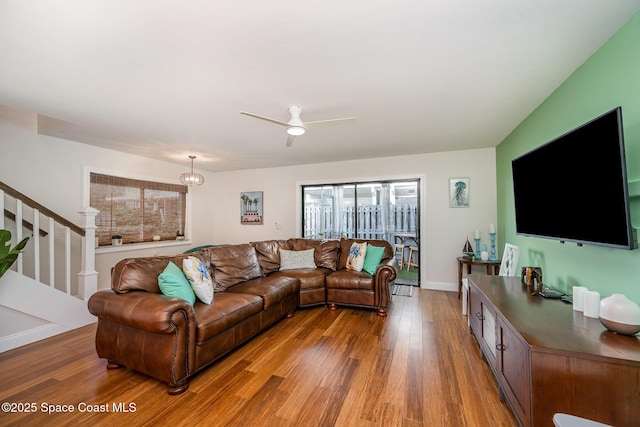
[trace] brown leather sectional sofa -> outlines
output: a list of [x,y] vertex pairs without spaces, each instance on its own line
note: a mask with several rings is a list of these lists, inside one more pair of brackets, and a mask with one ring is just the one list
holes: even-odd
[[[375,308],[380,316],[385,316],[390,299],[390,287],[396,276],[397,264],[391,245],[383,240],[362,240],[346,239],[321,241],[295,238],[287,240],[275,240],[207,248],[199,252],[166,257],[134,258],[122,260],[113,268],[111,289],[96,292],[88,302],[89,311],[97,317],[96,347],[99,357],[107,359],[109,369],[124,366],[166,382],[169,394],[180,394],[188,388],[190,377],[283,317],[291,317],[296,308],[324,304],[335,310],[337,305],[344,305]],[[170,261],[180,266],[186,256],[196,256],[205,262],[213,279],[224,291],[216,293],[211,306],[198,301],[192,306],[188,301],[163,295],[158,285],[158,277]],[[354,241],[385,247],[382,261],[374,275],[345,269],[349,250]],[[280,270],[280,250],[304,250],[313,248],[316,268]]]

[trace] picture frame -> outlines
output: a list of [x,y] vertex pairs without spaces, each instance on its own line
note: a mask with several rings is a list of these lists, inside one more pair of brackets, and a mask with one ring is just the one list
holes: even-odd
[[449,208],[466,208],[470,207],[470,177],[462,177],[460,178],[449,178]]
[[263,191],[252,191],[250,192],[240,192],[240,223],[243,225],[263,225]]

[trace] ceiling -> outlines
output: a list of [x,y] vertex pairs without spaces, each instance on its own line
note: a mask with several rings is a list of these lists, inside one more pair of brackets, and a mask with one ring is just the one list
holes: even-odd
[[[0,104],[38,113],[41,133],[189,166],[188,155],[196,155],[196,168],[214,172],[479,148],[496,146],[576,69],[640,9],[639,0],[484,0],[405,0],[396,2],[377,0],[267,1],[125,0],[0,0]],[[312,128],[287,148],[285,127],[239,114],[242,110],[287,122],[292,105],[302,106],[302,120],[312,121],[355,116],[357,120]]]

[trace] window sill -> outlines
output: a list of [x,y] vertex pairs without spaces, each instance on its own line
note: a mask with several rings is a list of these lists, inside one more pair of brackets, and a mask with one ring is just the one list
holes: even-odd
[[177,240],[173,241],[167,240],[168,241],[155,242],[135,243],[125,244],[118,246],[103,246],[96,248],[95,253],[100,254],[120,252],[133,251],[148,249],[160,248],[176,246],[191,246],[191,240]]

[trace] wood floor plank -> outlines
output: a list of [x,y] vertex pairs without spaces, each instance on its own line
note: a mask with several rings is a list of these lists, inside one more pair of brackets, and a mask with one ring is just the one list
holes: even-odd
[[[319,426],[516,426],[516,422],[507,405],[499,401],[497,385],[488,366],[482,359],[475,339],[469,332],[466,318],[461,316],[456,293],[414,289],[412,297],[394,296],[386,318],[380,318],[373,310],[342,308],[332,312],[322,306],[297,310],[293,318],[284,319],[192,378],[189,389],[180,396],[168,396],[165,385],[144,375],[125,369],[107,370],[105,361],[98,358],[94,348],[95,324],[0,354],[0,402],[35,403],[37,411],[30,413],[0,413],[0,426],[80,425],[109,426],[118,424],[143,425],[274,426],[278,427]],[[41,408],[49,404],[74,406],[74,412],[47,414]],[[79,405],[110,408],[108,413],[79,410]],[[134,412],[123,412],[132,403]]]

